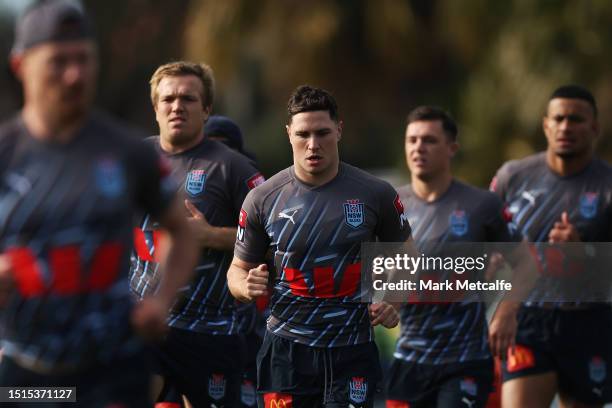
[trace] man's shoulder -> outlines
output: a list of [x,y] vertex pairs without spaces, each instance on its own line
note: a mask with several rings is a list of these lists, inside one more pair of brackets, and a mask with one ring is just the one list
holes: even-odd
[[1,123],[0,124],[0,150],[3,150],[15,144],[19,136],[23,131],[23,127],[19,125],[19,120],[18,116],[15,116]]
[[534,170],[541,169],[546,167],[546,163],[545,152],[540,152],[521,159],[517,159],[508,161],[503,164],[498,171],[498,175],[502,175],[508,177],[516,175],[516,174],[533,172]]
[[103,137],[108,144],[127,147],[132,146],[136,146],[142,143],[146,135],[140,130],[135,128],[103,111],[94,111],[89,118],[88,129],[92,131],[95,136],[99,137]]
[[277,173],[268,179],[263,183],[252,189],[248,194],[252,200],[258,200],[263,201],[267,198],[290,184],[293,179],[293,176],[291,172],[291,166]]
[[374,193],[378,193],[386,191],[391,191],[397,194],[396,190],[388,182],[373,175],[364,170],[343,162],[342,164],[345,178],[349,183],[353,183],[368,191],[373,191]]
[[453,181],[457,192],[463,196],[470,201],[475,202],[501,202],[498,196],[494,193],[486,189],[478,187],[468,183],[456,179]]

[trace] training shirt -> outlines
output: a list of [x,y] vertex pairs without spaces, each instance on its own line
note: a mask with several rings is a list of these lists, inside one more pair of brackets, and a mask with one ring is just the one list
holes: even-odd
[[270,301],[271,314],[267,323],[267,330],[275,335],[314,347],[339,347],[372,341],[373,335],[366,303],[360,303],[361,254],[360,243],[369,241],[403,242],[410,236],[410,227],[403,217],[403,206],[396,192],[389,184],[345,163],[340,163],[338,176],[322,186],[312,186],[304,183],[296,177],[292,166],[274,176],[259,188],[249,192],[240,215],[235,254],[239,259],[251,263],[261,263],[268,249],[273,250],[275,269],[279,272],[274,281],[274,290]]

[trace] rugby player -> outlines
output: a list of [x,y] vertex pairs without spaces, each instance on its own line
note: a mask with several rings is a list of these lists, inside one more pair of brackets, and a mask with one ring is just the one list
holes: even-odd
[[[513,216],[512,225],[531,242],[555,243],[574,242],[606,242],[612,240],[612,170],[608,164],[594,157],[594,147],[599,131],[597,104],[591,92],[580,86],[568,85],[559,87],[550,96],[542,124],[547,143],[546,151],[518,160],[507,162],[499,170],[490,187],[504,200]],[[502,406],[507,407],[548,407],[558,392],[561,407],[598,407],[612,400],[612,379],[607,370],[612,360],[612,321],[610,305],[601,303],[567,303],[561,295],[558,303],[544,303],[533,297],[519,309],[516,347],[503,366]],[[544,271],[548,276],[564,272],[550,269],[549,259],[541,259]]]
[[[0,387],[76,387],[76,407],[149,407],[149,377],[142,343],[135,335],[135,331],[150,338],[163,334],[168,309],[178,288],[188,282],[197,254],[190,229],[182,213],[182,202],[174,198],[175,189],[169,177],[169,168],[152,148],[144,146],[133,132],[92,108],[98,65],[97,52],[90,21],[81,8],[64,1],[45,1],[32,5],[18,21],[10,61],[13,71],[23,85],[24,105],[20,113],[0,127],[0,280],[3,288],[1,329],[4,354],[0,367]],[[167,265],[174,272],[163,279],[156,295],[147,297],[134,308],[128,287],[129,256],[132,246],[132,218],[139,209],[154,215],[169,234]]]
[[[240,330],[240,322],[235,312],[234,299],[229,293],[225,273],[231,261],[236,232],[236,222],[243,201],[248,191],[263,182],[263,176],[252,166],[247,158],[220,142],[208,139],[203,130],[212,108],[214,96],[214,80],[212,71],[207,65],[181,61],[160,66],[151,78],[151,99],[161,134],[146,140],[171,163],[173,176],[180,181],[181,191],[186,197],[184,208],[201,250],[201,256],[192,282],[180,292],[170,312],[168,323],[170,330],[158,353],[160,375],[164,377],[166,388],[172,386],[196,407],[215,406],[236,407],[245,361],[245,346]],[[137,257],[133,266],[131,283],[134,291],[141,295],[155,289],[159,246],[161,240],[156,218],[146,214],[137,233]]]
[[[260,407],[372,407],[374,394],[380,375],[378,352],[374,342],[372,326],[379,324],[393,328],[398,322],[398,314],[392,306],[383,302],[371,305],[360,302],[360,243],[377,240],[404,242],[409,238],[410,228],[403,218],[403,206],[396,192],[389,184],[339,160],[338,143],[342,135],[342,125],[335,100],[328,91],[304,85],[297,88],[289,99],[287,132],[293,153],[293,164],[247,195],[240,216],[234,256],[228,275],[229,288],[237,299],[248,302],[271,292],[271,311],[263,344],[258,355],[258,403]],[[271,276],[263,260],[268,249],[272,249],[277,276]]]
[[[473,301],[457,303],[427,304],[412,303],[404,305],[401,310],[401,333],[397,343],[393,361],[387,375],[387,408],[444,407],[484,407],[491,389],[493,376],[492,352],[498,355],[512,343],[516,328],[515,314],[518,306],[516,302],[501,302],[489,329],[487,325],[484,302]],[[408,114],[405,135],[405,152],[412,183],[398,189],[400,197],[406,205],[406,211],[417,247],[422,252],[428,254],[440,245],[462,242],[507,242],[517,240],[510,233],[505,219],[501,200],[492,193],[461,182],[452,176],[451,161],[459,148],[457,124],[448,113],[438,107],[420,106]]]

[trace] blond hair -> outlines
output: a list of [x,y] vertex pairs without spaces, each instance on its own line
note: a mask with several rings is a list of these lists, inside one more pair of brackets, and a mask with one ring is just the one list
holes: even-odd
[[170,77],[193,75],[200,79],[203,86],[203,92],[201,96],[203,108],[211,107],[213,103],[215,90],[215,85],[213,71],[210,66],[202,63],[196,63],[185,61],[178,61],[165,64],[157,68],[150,80],[151,101],[154,107],[156,105],[158,97],[158,88],[159,84],[164,77]]

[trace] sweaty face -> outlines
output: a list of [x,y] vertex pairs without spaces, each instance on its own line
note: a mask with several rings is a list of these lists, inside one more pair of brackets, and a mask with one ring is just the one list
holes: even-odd
[[327,111],[301,112],[293,116],[287,130],[292,148],[296,174],[302,180],[310,184],[317,185],[322,184],[332,179],[337,173],[339,161],[338,148],[338,143],[341,134],[342,124],[331,119]]
[[209,108],[203,108],[202,97],[203,85],[199,78],[193,75],[169,76],[162,78],[157,87],[157,101],[155,107],[156,117],[160,130],[160,136],[165,143],[178,147],[191,144],[201,136],[204,124],[209,114]]
[[450,161],[458,147],[457,143],[450,141],[444,132],[441,121],[437,120],[433,121],[420,121],[412,122],[407,126],[405,140],[405,151],[407,164],[412,176],[427,181],[450,169]]
[[23,55],[18,74],[23,83],[25,100],[26,104],[34,104],[39,107],[47,114],[60,121],[77,119],[86,113],[90,107],[95,93],[97,72],[97,53],[95,45],[91,40],[79,40],[75,41],[46,43],[34,47],[26,51]]
[[582,156],[590,154],[593,145],[598,133],[598,125],[592,108],[588,102],[580,99],[554,98],[549,103],[547,113],[543,120],[543,127],[548,143],[548,150],[562,158],[570,158]]

